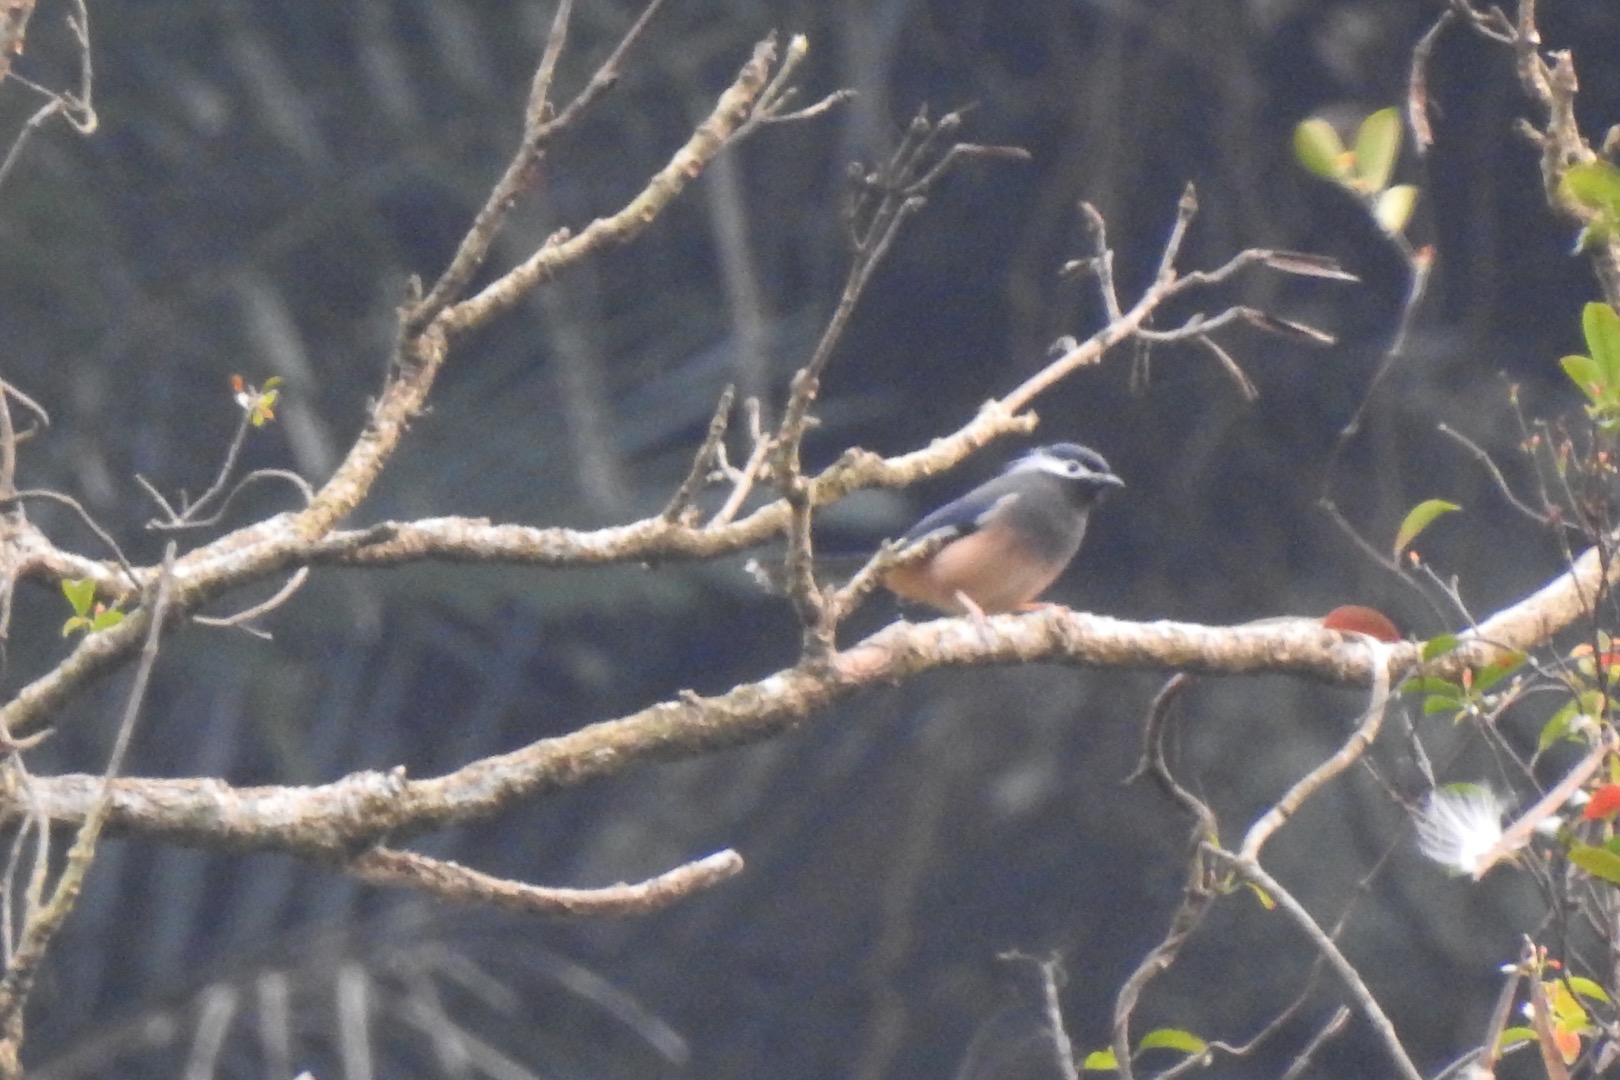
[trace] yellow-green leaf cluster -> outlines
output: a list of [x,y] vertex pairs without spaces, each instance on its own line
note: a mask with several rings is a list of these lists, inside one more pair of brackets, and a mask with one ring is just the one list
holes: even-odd
[[1587,411],[1594,424],[1609,435],[1620,431],[1620,316],[1607,303],[1591,302],[1583,308],[1582,327],[1589,354],[1565,356],[1560,362],[1566,374],[1587,399]]
[[[1192,1033],[1181,1029],[1161,1028],[1149,1032],[1140,1039],[1136,1048],[1137,1052],[1158,1049],[1172,1050],[1192,1058],[1205,1053],[1209,1047],[1206,1041]],[[1092,1052],[1085,1057],[1080,1066],[1084,1071],[1117,1071],[1119,1060],[1111,1048]]]
[[1366,117],[1356,130],[1353,148],[1347,148],[1332,124],[1322,117],[1310,117],[1298,124],[1293,137],[1296,159],[1311,173],[1340,185],[1361,199],[1380,228],[1392,235],[1400,235],[1410,220],[1420,189],[1410,184],[1390,185],[1405,131],[1397,108],[1385,108]]
[[118,625],[126,615],[115,606],[109,607],[96,601],[96,587],[94,581],[87,579],[62,581],[62,590],[74,613],[65,621],[61,632],[64,637],[76,633],[93,633]]
[[1559,196],[1565,202],[1584,212],[1587,222],[1577,241],[1576,250],[1583,251],[1595,244],[1608,242],[1620,235],[1620,169],[1607,161],[1599,159],[1574,165],[1566,169],[1559,185]]

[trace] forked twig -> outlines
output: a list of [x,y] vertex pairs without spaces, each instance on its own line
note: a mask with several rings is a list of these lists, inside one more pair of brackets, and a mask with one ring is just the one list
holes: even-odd
[[123,552],[116,540],[108,531],[101,527],[81,504],[70,496],[46,489],[29,489],[15,492],[8,497],[0,499],[0,506],[33,500],[51,502],[65,506],[74,512],[80,520],[112,554],[124,573],[131,589],[140,589],[142,580]]
[[687,475],[660,515],[663,520],[672,524],[686,519],[693,499],[708,478],[723,446],[735,393],[735,385],[728,384],[722,391],[710,420],[704,440],[695,453]]
[[1355,1006],[1373,1030],[1402,1080],[1424,1080],[1400,1041],[1393,1025],[1355,967],[1299,901],[1279,882],[1253,860],[1224,850],[1214,843],[1206,843],[1203,848],[1210,856],[1230,867],[1242,878],[1259,887],[1304,934],[1338,977]]
[[567,38],[573,0],[560,1],[531,88],[520,145],[461,241],[453,258],[426,295],[412,307],[404,319],[406,332],[420,331],[460,296],[487,256],[505,220],[520,195],[537,182],[536,168],[551,140],[577,123],[582,114],[617,83],[627,51],[640,39],[664,0],[651,0],[583,88],[560,112],[553,114],[549,98],[556,67]]
[[1363,636],[1373,680],[1367,707],[1355,731],[1335,753],[1299,780],[1264,814],[1248,829],[1238,855],[1245,862],[1257,863],[1262,846],[1311,796],[1361,758],[1376,738],[1386,712],[1390,694],[1389,646],[1385,643]]

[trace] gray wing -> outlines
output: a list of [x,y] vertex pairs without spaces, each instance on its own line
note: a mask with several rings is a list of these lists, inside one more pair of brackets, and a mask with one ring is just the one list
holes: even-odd
[[1018,483],[1010,476],[1004,475],[993,479],[923,517],[901,537],[901,542],[909,544],[939,535],[956,536],[973,532],[1008,509],[1018,497]]

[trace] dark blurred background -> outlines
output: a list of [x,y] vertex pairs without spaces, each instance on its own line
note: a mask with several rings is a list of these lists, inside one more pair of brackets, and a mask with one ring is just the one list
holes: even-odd
[[[1211,266],[1252,245],[1327,253],[1363,277],[1359,286],[1254,274],[1197,302],[1207,312],[1239,299],[1335,333],[1327,350],[1237,332],[1222,338],[1261,391],[1250,404],[1205,353],[1157,350],[1142,388],[1123,352],[1041,400],[1041,436],[1097,446],[1131,486],[1096,517],[1085,554],[1052,598],[1118,616],[1231,622],[1359,602],[1380,605],[1421,636],[1446,628],[1316,508],[1324,485],[1380,548],[1410,504],[1439,495],[1466,507],[1424,536],[1423,553],[1483,615],[1558,571],[1556,545],[1514,517],[1474,460],[1435,428],[1451,422],[1524,479],[1508,383],[1537,417],[1573,409],[1555,360],[1578,347],[1579,306],[1595,294],[1568,227],[1545,211],[1510,56],[1455,29],[1439,40],[1428,76],[1438,143],[1400,173],[1425,191],[1411,234],[1440,257],[1409,346],[1333,477],[1325,471],[1334,436],[1369,390],[1406,286],[1399,261],[1348,197],[1293,164],[1291,128],[1318,109],[1357,115],[1403,100],[1410,49],[1442,8],[1438,0],[670,0],[608,100],[555,148],[496,250],[495,271],[529,253],[551,230],[615,210],[659,166],[766,31],[808,34],[804,100],[850,86],[860,97],[815,121],[767,130],[724,159],[639,241],[568,274],[501,325],[464,343],[364,519],[463,513],[537,525],[621,522],[663,506],[727,381],[775,406],[833,305],[846,262],[840,222],[847,163],[880,161],[914,112],[967,108],[966,139],[1027,147],[1031,163],[974,163],[948,178],[884,264],[826,379],[814,462],[853,444],[900,452],[950,429],[1041,365],[1052,340],[1100,325],[1093,286],[1057,274],[1086,249],[1077,200],[1104,213],[1127,299],[1151,276],[1184,183],[1200,197],[1182,266]],[[28,1049],[39,1077],[275,1076],[280,1066],[379,1077],[1051,1077],[1028,965],[996,959],[1005,950],[1065,957],[1067,1025],[1082,1051],[1105,1044],[1114,989],[1160,934],[1181,889],[1187,824],[1152,789],[1123,786],[1158,675],[1031,668],[947,673],[863,697],[763,746],[625,774],[419,846],[528,882],[591,885],[643,877],[728,845],[749,860],[742,878],[648,920],[555,925],[374,891],[286,858],[214,856],[121,839],[109,843],[33,1004]],[[319,483],[356,433],[382,377],[407,276],[437,274],[510,152],[552,5],[526,2],[149,0],[92,9],[98,133],[42,132],[0,194],[0,370],[52,412],[53,428],[24,448],[22,483],[73,493],[141,560],[158,554],[136,473],[169,494],[206,487],[237,420],[228,378],[286,379],[280,420],[250,440],[247,465],[293,468]],[[323,573],[267,623],[274,641],[194,629],[167,645],[131,771],[303,784],[401,763],[418,776],[641,707],[686,687],[716,692],[792,661],[797,635],[788,611],[727,564],[563,573],[445,566]],[[1327,919],[1356,903],[1346,944],[1429,1071],[1471,1045],[1537,898],[1509,873],[1473,887],[1417,860],[1402,813],[1364,773],[1305,811],[1272,845],[1275,870]],[[1363,698],[1279,678],[1199,684],[1179,727],[1179,766],[1222,815],[1228,841],[1344,734]],[[1143,1006],[1138,1022],[1242,1039],[1294,993],[1310,960],[1275,916],[1233,896]],[[1608,0],[1542,4],[1548,47],[1575,47],[1591,134],[1620,112],[1620,15]],[[922,490],[856,499],[827,515],[829,533],[868,543],[996,468],[994,451]],[[66,715],[35,769],[97,769],[126,683],[117,679]],[[37,589],[19,604],[6,681],[14,688],[61,656],[62,598]],[[637,12],[618,0],[580,0],[558,91],[580,86]],[[42,0],[19,73],[68,86],[65,5]],[[1355,1025],[1318,1061],[1315,1076],[1363,1076],[1384,1063]],[[1319,994],[1258,1063],[1222,1072],[1277,1074],[1332,1003]],[[78,524],[39,511],[58,541],[103,554]],[[11,133],[38,102],[13,83],[0,98]],[[856,629],[896,617],[877,602]]]

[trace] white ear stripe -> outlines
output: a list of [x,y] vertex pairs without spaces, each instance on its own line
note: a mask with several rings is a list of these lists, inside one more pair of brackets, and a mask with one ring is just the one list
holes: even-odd
[[1015,464],[1015,469],[1043,471],[1062,477],[1071,477],[1088,474],[1092,471],[1082,463],[1072,459],[1060,457],[1037,450],[1030,453],[1019,459]]

